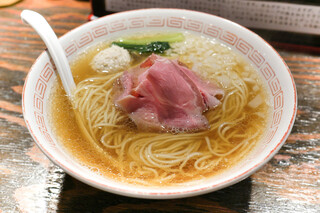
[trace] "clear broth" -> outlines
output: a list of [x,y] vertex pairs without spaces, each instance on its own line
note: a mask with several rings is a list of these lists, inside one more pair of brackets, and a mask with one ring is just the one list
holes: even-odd
[[[134,183],[126,180],[133,174],[127,171],[126,177],[123,177],[117,166],[113,166],[82,137],[82,133],[77,126],[72,107],[61,85],[60,81],[57,81],[56,85],[51,97],[52,102],[51,105],[52,125],[61,142],[63,147],[79,162],[93,171],[108,178],[116,179],[119,181]],[[108,47],[110,43],[106,42],[106,43],[98,45],[79,55],[75,61],[71,65],[75,81],[77,83],[89,77],[100,75],[93,70],[89,64],[93,57],[101,50]],[[223,161],[216,166],[214,170],[199,172],[196,177],[194,176],[188,176],[178,175],[174,180],[167,183],[157,183],[162,184],[172,185],[182,183],[193,180],[197,180],[215,175],[232,166],[240,160],[236,156],[242,154],[236,151],[235,152],[226,157]],[[250,107],[246,107],[246,119],[235,127],[241,129],[244,133],[251,122],[255,122],[259,118],[255,115]],[[269,112],[268,102],[266,102],[253,111],[258,111],[264,113]],[[260,118],[260,125],[262,129],[266,128],[268,122],[266,117],[264,120]],[[244,62],[238,64],[236,69],[243,70],[248,64]],[[185,171],[194,170],[192,163],[186,164]],[[268,93],[261,93],[264,99],[268,99]],[[135,63],[138,63],[144,59],[138,57]],[[147,182],[149,177],[139,177]],[[250,92],[254,90],[253,86],[248,86]],[[136,134],[140,134],[138,130],[132,130],[132,128],[128,131],[136,131]],[[109,154],[114,156],[114,152],[110,151]],[[187,65],[191,66],[190,62],[186,61]],[[252,148],[246,151],[248,155]],[[259,85],[259,87],[264,87],[264,85]],[[262,136],[260,135],[256,141]]]

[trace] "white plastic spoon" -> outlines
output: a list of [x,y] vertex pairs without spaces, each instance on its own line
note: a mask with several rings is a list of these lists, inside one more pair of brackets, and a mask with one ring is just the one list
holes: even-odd
[[[43,16],[36,12],[29,10],[23,10],[21,14],[21,18],[23,22],[29,24],[39,35],[46,45],[51,56],[54,62],[61,80],[66,93],[73,106],[73,92],[76,87],[67,58],[63,49],[56,35],[51,27],[48,23]],[[84,136],[88,140],[94,145],[96,146],[94,140],[86,128],[83,119],[77,109],[73,108],[76,118],[79,127]]]
[[72,92],[75,88],[75,84],[66,55],[56,35],[51,27],[48,23],[43,16],[36,12],[29,10],[23,10],[21,14],[21,18],[23,22],[29,24],[38,34],[45,43],[52,58],[54,62],[62,82],[63,86],[68,97],[72,100]]

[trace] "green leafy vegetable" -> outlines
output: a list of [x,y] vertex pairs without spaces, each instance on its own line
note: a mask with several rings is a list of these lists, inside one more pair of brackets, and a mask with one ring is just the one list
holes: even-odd
[[116,45],[122,47],[125,49],[132,51],[136,51],[142,54],[143,53],[164,53],[164,51],[170,48],[169,42],[159,42],[161,41],[152,42],[148,44],[135,44],[123,42],[122,41],[120,42],[114,42],[111,44]]
[[154,42],[169,42],[167,43],[175,42],[179,42],[184,40],[185,39],[183,34],[181,33],[161,33],[163,34],[158,34],[150,36],[140,37],[142,38],[137,37],[121,38],[117,41],[124,43],[129,44],[141,45],[145,45]]

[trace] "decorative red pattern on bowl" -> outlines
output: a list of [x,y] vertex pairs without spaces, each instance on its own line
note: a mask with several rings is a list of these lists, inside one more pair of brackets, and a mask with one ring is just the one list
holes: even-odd
[[94,174],[87,169],[83,167],[63,151],[51,129],[48,117],[49,96],[53,83],[56,78],[55,68],[47,52],[42,53],[32,67],[26,79],[23,94],[23,114],[30,132],[37,144],[48,157],[72,176],[88,184],[106,191],[128,196],[146,198],[174,198],[192,196],[217,190],[240,181],[249,176],[271,159],[284,143],[290,132],[295,118],[297,102],[295,85],[289,69],[276,51],[260,37],[249,30],[235,23],[219,17],[199,12],[175,9],[146,9],[119,13],[104,17],[85,24],[73,30],[61,37],[60,40],[70,61],[79,53],[89,46],[104,40],[115,38],[121,35],[145,30],[188,31],[216,39],[238,52],[255,66],[260,75],[265,82],[272,97],[272,118],[265,137],[259,143],[254,152],[241,163],[228,171],[195,185],[187,185],[182,187],[160,188],[148,188],[137,186],[128,186]]

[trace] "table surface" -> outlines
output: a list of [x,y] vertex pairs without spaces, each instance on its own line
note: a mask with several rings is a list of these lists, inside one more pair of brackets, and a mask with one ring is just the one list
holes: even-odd
[[237,184],[215,192],[191,198],[167,200],[150,200],[129,198],[104,192],[84,184],[65,174],[63,170],[51,163],[40,151],[29,134],[23,119],[21,104],[21,96],[25,77],[35,60],[45,48],[44,44],[36,33],[28,26],[23,24],[20,19],[20,14],[23,9],[32,9],[42,14],[53,27],[58,36],[86,22],[90,11],[90,5],[89,1],[60,0],[25,0],[9,7],[0,8],[0,212],[147,212],[315,212],[320,212],[320,85],[320,54],[290,51],[281,49],[277,49],[290,68],[296,83],[299,103],[297,116],[292,132],[278,154],[260,170],[248,178]]

